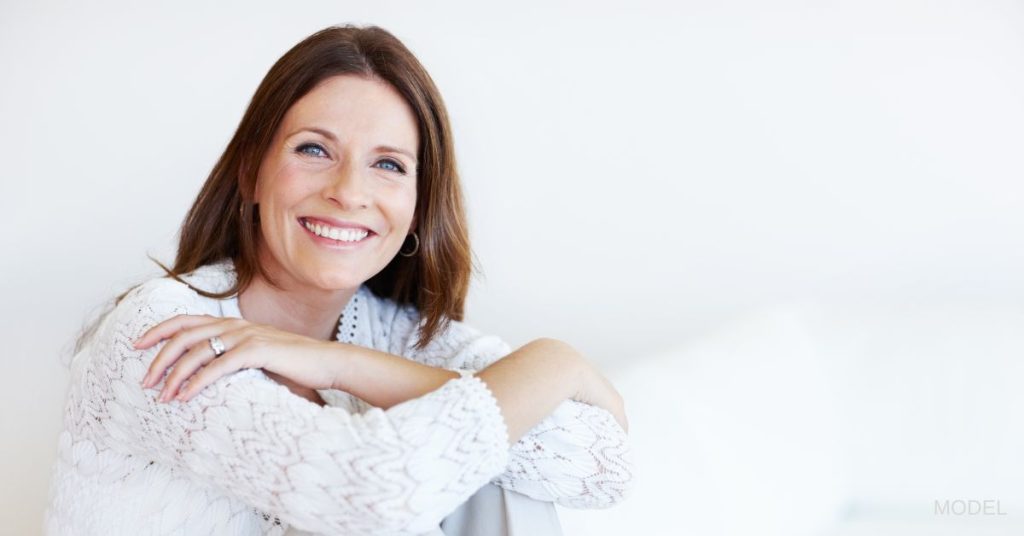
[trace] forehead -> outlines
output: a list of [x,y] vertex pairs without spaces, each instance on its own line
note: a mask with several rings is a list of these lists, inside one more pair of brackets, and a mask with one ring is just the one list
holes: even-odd
[[382,145],[393,145],[417,154],[419,138],[416,117],[411,107],[394,88],[385,82],[354,75],[339,75],[325,79],[292,105],[283,119],[282,128],[286,136],[301,128],[316,127],[332,131],[342,144],[373,146]]

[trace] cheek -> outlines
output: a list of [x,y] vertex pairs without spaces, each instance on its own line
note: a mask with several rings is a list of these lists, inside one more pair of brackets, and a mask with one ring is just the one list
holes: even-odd
[[399,228],[404,228],[411,225],[416,207],[417,195],[415,188],[406,187],[392,192],[389,197],[388,208],[392,221],[392,225]]
[[288,229],[294,216],[289,211],[298,205],[302,200],[315,192],[315,181],[310,178],[308,173],[300,169],[294,163],[282,162],[260,177],[256,191],[256,201],[259,205],[261,231],[271,248],[277,250],[287,241]]
[[301,197],[308,193],[302,191],[308,188],[311,181],[305,180],[303,174],[295,164],[283,163],[272,173],[268,175],[265,181],[261,182],[259,191],[261,192],[259,196],[261,202],[275,202],[279,203],[284,200],[288,200]]
[[257,202],[261,204],[261,213],[275,219],[280,219],[286,216],[288,210],[295,207],[311,196],[316,195],[318,191],[318,179],[308,171],[295,164],[284,163],[273,174],[267,176],[267,180],[261,184],[260,194],[257,198]]

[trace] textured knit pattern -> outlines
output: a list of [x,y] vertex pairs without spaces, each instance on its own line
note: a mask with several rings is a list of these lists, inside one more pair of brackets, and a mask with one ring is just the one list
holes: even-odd
[[[328,405],[322,407],[292,393],[257,369],[244,370],[218,379],[188,402],[157,403],[158,389],[141,389],[141,379],[161,345],[140,352],[131,343],[153,325],[178,314],[237,315],[237,301],[206,299],[179,282],[157,278],[133,290],[105,319],[81,352],[72,360],[71,381],[45,522],[46,534],[284,534],[289,527],[319,534],[436,534],[441,519],[489,481],[535,498],[575,507],[607,507],[622,499],[632,478],[626,435],[607,411],[568,400],[509,449],[506,425],[494,398],[483,381],[471,376],[454,379],[426,395],[383,410],[338,390],[318,391]],[[363,286],[346,307],[339,320],[338,340],[389,352],[445,369],[480,370],[511,351],[499,338],[484,336],[456,321],[423,351],[413,350],[419,318],[414,308],[379,298]],[[229,262],[198,269],[186,279],[204,290],[222,290],[232,283],[235,274]]]

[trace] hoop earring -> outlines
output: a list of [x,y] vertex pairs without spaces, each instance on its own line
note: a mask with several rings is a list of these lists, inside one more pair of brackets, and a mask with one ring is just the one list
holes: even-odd
[[420,243],[418,236],[415,231],[410,234],[414,239],[415,245],[412,251],[408,253],[404,253],[399,250],[399,254],[405,257],[411,257],[415,255],[418,251]]

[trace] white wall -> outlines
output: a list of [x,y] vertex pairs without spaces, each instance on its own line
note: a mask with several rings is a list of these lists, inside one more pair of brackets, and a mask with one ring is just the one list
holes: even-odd
[[0,451],[1,500],[14,534],[38,531],[67,379],[57,357],[91,309],[129,284],[156,273],[145,253],[170,260],[177,226],[268,67],[299,39],[331,23],[377,23],[402,38],[433,74],[451,109],[478,260],[484,271],[470,298],[468,321],[517,345],[540,335],[564,338],[610,369],[661,351],[743,309],[784,300],[814,298],[1019,302],[1024,296],[1024,158],[1024,5],[1009,1],[866,0],[857,2],[707,1],[673,2],[504,4],[367,2],[257,3],[178,2],[162,7],[130,2],[3,2],[0,7],[0,290],[6,378],[0,388],[5,438]]

